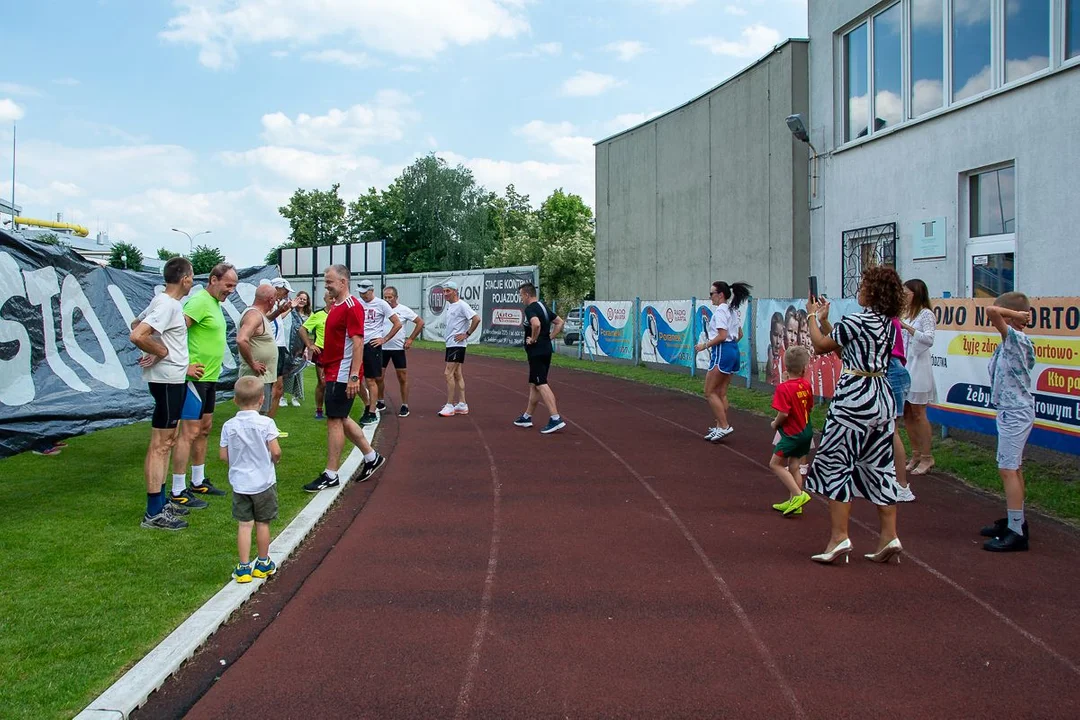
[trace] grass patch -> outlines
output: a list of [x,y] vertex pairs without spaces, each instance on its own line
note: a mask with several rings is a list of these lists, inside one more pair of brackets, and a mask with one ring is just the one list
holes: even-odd
[[[1074,482],[1077,473],[1073,467],[1027,460],[1024,465],[1027,504],[1059,518],[1074,522],[1080,520],[1080,483]],[[935,437],[933,447],[937,471],[950,474],[971,485],[1003,496],[994,450],[977,444]],[[555,353],[552,365],[620,378],[698,395],[703,393],[703,375],[692,376],[645,367],[573,358]],[[770,417],[775,414],[771,409],[771,394],[761,390],[731,386],[728,400],[738,409]],[[521,349],[478,345],[469,347],[469,353],[524,362],[526,357]],[[812,419],[815,429],[823,426],[827,404],[823,403],[814,408]],[[441,351],[443,345],[435,342],[417,341],[416,347]]]
[[[0,461],[0,661],[0,717],[30,719],[72,717],[229,581],[236,558],[236,524],[231,515],[231,497],[209,498],[210,508],[191,512],[189,529],[176,533],[153,532],[138,526],[146,506],[142,464],[149,438],[148,421],[74,438],[59,457],[44,457],[26,453]],[[323,424],[313,419],[314,373],[309,368],[303,408],[280,408],[276,423],[291,436],[280,441],[284,453],[278,468],[280,515],[273,527],[276,536],[312,497],[299,488],[324,466],[327,439]],[[208,450],[207,475],[220,487],[228,487],[226,466],[217,459],[220,426],[237,411],[231,400],[218,405]]]

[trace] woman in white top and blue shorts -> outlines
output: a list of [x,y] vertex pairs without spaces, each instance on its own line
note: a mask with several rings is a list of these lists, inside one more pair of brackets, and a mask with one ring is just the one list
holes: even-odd
[[708,331],[709,340],[696,346],[697,353],[708,350],[710,354],[710,364],[705,381],[704,394],[713,412],[716,423],[704,438],[712,443],[721,440],[733,431],[727,417],[728,404],[727,390],[733,376],[740,370],[741,360],[738,342],[741,332],[741,322],[738,308],[749,298],[751,286],[742,282],[730,284],[718,280],[711,285],[710,298],[714,308]]

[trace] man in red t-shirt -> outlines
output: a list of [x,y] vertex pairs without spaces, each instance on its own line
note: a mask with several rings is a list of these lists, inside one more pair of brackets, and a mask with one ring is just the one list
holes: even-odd
[[326,292],[334,299],[326,320],[323,349],[319,356],[326,382],[325,403],[328,437],[327,467],[316,479],[304,486],[305,490],[312,493],[340,485],[338,473],[346,435],[364,454],[364,463],[357,480],[361,482],[369,479],[387,460],[373,450],[362,429],[350,416],[354,398],[360,393],[362,378],[365,314],[361,302],[349,292],[350,271],[344,265],[333,265],[324,272]]
[[787,501],[776,504],[772,507],[786,515],[801,514],[801,508],[812,498],[802,489],[800,466],[810,451],[813,439],[813,430],[810,421],[810,412],[813,406],[812,388],[804,376],[809,362],[809,351],[800,344],[787,348],[784,357],[784,381],[776,388],[772,407],[778,412],[770,427],[777,431],[773,455],[770,461],[770,468],[784,484],[790,495]]

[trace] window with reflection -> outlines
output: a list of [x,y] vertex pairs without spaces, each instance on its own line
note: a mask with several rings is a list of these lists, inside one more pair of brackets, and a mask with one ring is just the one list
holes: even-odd
[[903,118],[902,79],[901,65],[902,61],[902,10],[900,2],[873,18],[874,49],[873,54],[874,92],[874,131],[899,124]]
[[1005,0],[1005,82],[1013,82],[1050,67],[1050,0]]
[[1065,10],[1066,41],[1065,46],[1065,53],[1066,59],[1080,57],[1080,0],[1067,0]]
[[844,36],[844,50],[845,122],[845,140],[849,141],[866,134],[869,114],[868,65],[868,38],[867,25],[864,23]]
[[1015,167],[1011,166],[970,176],[970,237],[981,237],[1006,234],[1015,232]]
[[944,12],[941,0],[912,0],[910,20],[910,45],[911,117],[918,117],[941,107],[944,102],[943,76],[944,72]]
[[952,88],[954,101],[959,101],[983,93],[991,88],[992,78],[991,55],[991,30],[992,0],[954,0],[952,6]]

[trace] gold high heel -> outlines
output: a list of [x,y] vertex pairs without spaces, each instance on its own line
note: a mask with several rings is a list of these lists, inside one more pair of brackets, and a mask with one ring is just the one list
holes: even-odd
[[830,551],[821,554],[810,556],[813,561],[824,564],[832,564],[842,556],[845,564],[848,562],[848,555],[852,549],[852,544],[849,537],[838,544]]
[[904,550],[898,538],[894,538],[893,540],[876,553],[869,554],[865,554],[864,557],[869,560],[878,563],[887,563],[894,555],[897,559],[897,564],[900,564],[900,556]]

